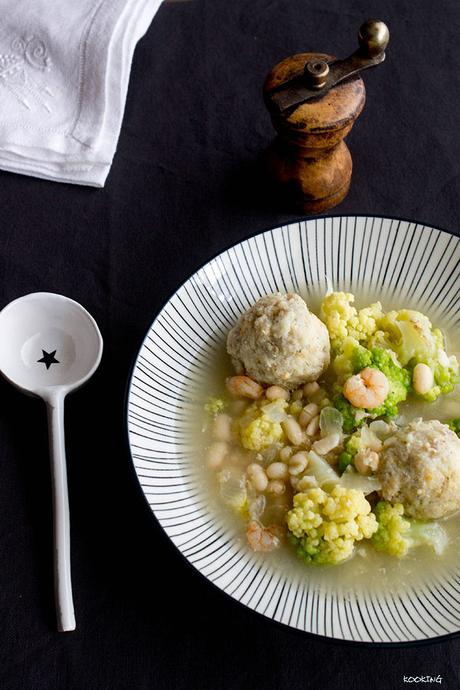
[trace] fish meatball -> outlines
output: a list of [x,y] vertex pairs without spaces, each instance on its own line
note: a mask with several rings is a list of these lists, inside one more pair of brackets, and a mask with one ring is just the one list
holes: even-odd
[[330,344],[328,330],[319,318],[310,312],[305,302],[299,295],[290,293],[284,294],[277,293],[261,298],[246,312],[240,318],[228,334],[227,349],[238,372],[245,372],[260,383],[293,389],[308,382],[315,381],[328,367],[330,360]]
[[421,519],[436,519],[448,516],[460,509],[460,440],[448,426],[436,420],[425,421],[417,419],[385,441],[378,469],[378,475],[382,483],[381,496],[388,501],[402,503],[407,515]]

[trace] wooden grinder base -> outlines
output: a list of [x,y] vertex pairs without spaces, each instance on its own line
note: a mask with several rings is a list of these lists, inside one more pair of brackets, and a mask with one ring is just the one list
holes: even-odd
[[[269,177],[284,200],[292,207],[309,214],[320,213],[334,207],[344,199],[350,186],[352,167],[352,159],[348,148],[343,140],[347,135],[364,107],[365,101],[365,88],[363,80],[358,75],[340,83],[323,96],[302,104],[287,117],[277,117],[272,114],[272,121],[279,135],[265,153],[265,164]],[[268,76],[264,85],[264,95],[301,72],[306,62],[313,59],[333,60],[333,56],[317,53],[301,53],[288,58],[276,66]]]

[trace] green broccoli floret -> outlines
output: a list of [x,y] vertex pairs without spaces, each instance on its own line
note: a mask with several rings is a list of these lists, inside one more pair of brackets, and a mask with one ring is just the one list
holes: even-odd
[[406,399],[411,386],[411,377],[408,370],[399,366],[394,360],[394,356],[391,351],[380,348],[374,348],[371,350],[372,356],[372,363],[370,366],[378,369],[387,376],[390,386],[390,391],[383,404],[379,407],[372,410],[373,414],[380,416],[393,417],[398,414],[398,404]]
[[365,367],[370,366],[372,357],[370,351],[360,344],[355,338],[347,337],[341,343],[341,349],[333,357],[333,368],[339,383],[342,383],[352,375],[360,371]]
[[460,418],[457,418],[453,419],[448,422],[447,423],[450,429],[453,431],[460,437]]
[[204,409],[206,413],[210,414],[211,416],[215,416],[220,413],[226,408],[228,403],[224,399],[217,397],[209,397],[204,405]]
[[427,394],[420,396],[426,401],[431,402],[435,401],[440,395],[450,393],[459,381],[458,370],[457,372],[458,367],[453,366],[446,367],[434,361],[425,362],[432,369],[434,377],[434,384],[431,390]]
[[336,393],[333,398],[332,403],[335,408],[340,411],[343,417],[343,429],[344,433],[349,434],[362,425],[364,418],[356,420],[356,416],[358,409],[351,405],[351,403],[344,397],[342,393]]
[[357,346],[353,351],[352,356],[352,360],[353,373],[358,373],[364,368],[373,366],[373,356],[371,351],[362,346]]
[[[346,372],[345,359],[349,362],[349,375],[357,374],[364,368],[369,367],[377,369],[386,375],[390,385],[390,391],[382,405],[371,410],[373,416],[395,417],[398,413],[398,404],[406,399],[411,386],[411,376],[408,370],[398,365],[394,355],[391,351],[376,347],[369,350],[358,344],[354,345],[348,341],[347,351],[338,356],[334,363],[334,369],[338,361],[340,372]],[[360,408],[355,408],[342,394],[342,385],[335,384],[334,389],[333,405],[342,413],[344,420],[343,429],[345,433],[351,433],[362,425],[364,417],[356,419],[356,415]]]
[[448,357],[445,350],[444,336],[440,330],[433,327],[429,319],[422,313],[412,310],[403,310],[389,312],[378,321],[378,330],[370,337],[367,347],[376,347],[389,348],[395,352],[402,366],[407,367],[411,372],[418,363],[426,364],[433,371],[434,384],[430,391],[420,397],[426,401],[431,402],[437,399],[440,395],[451,392],[459,379],[459,364],[455,356]]
[[377,528],[376,518],[371,511],[371,507],[362,491],[342,487],[335,485],[329,493],[320,488],[313,488],[295,495],[293,501],[294,507],[287,513],[287,523],[289,531],[289,539],[296,548],[297,555],[308,563],[316,565],[335,565],[347,559],[353,554],[355,542],[372,536]]
[[352,458],[362,449],[362,443],[361,439],[360,432],[358,432],[349,437],[346,442],[345,445],[346,452],[350,454]]
[[375,507],[374,512],[379,527],[372,537],[372,543],[377,550],[401,558],[407,555],[410,549],[424,544],[430,546],[438,555],[443,552],[447,544],[448,538],[444,529],[437,522],[426,522],[405,518],[403,505],[399,503],[393,504],[386,501],[380,501]]

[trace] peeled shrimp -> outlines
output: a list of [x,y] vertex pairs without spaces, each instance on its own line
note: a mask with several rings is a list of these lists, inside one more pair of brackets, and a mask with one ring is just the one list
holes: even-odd
[[378,407],[385,401],[390,389],[390,385],[386,376],[380,370],[367,367],[358,374],[350,377],[345,383],[343,389],[343,394],[348,401],[355,407],[360,408],[373,409]]
[[256,399],[260,398],[263,392],[263,388],[256,381],[246,376],[238,375],[227,378],[226,385],[227,389],[231,395],[244,397],[256,400]]
[[275,525],[265,528],[258,522],[254,520],[251,520],[248,525],[246,532],[248,544],[253,551],[264,552],[269,552],[279,548],[281,543],[280,539],[281,535],[281,529]]

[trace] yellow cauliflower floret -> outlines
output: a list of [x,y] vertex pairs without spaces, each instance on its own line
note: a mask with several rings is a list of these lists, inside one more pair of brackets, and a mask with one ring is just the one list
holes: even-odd
[[313,488],[295,495],[293,501],[294,507],[287,513],[287,521],[291,540],[296,546],[298,555],[309,563],[318,564],[337,564],[351,556],[353,552],[355,542],[372,536],[377,531],[377,521],[363,492],[335,485],[331,491],[327,492],[320,488]]
[[348,329],[347,325],[350,319],[356,316],[357,312],[356,308],[351,304],[354,302],[354,295],[350,293],[338,292],[332,292],[325,296],[321,308],[321,316],[328,329],[331,340],[342,339],[346,338],[348,334]]
[[299,400],[297,400],[292,402],[289,406],[289,414],[296,417],[299,415],[303,408],[305,403]]
[[342,341],[340,353],[333,360],[333,368],[337,378],[338,382],[342,383],[355,373],[354,368],[354,363],[353,359],[357,348],[359,348],[359,341],[351,337],[347,337]]
[[248,408],[240,419],[238,425],[241,443],[245,449],[256,451],[260,451],[275,443],[284,440],[285,436],[281,423],[287,416],[288,403],[284,400],[279,399],[272,402],[263,401],[255,403]]
[[281,441],[284,437],[284,433],[280,423],[273,421],[262,415],[261,415],[240,429],[240,436],[243,447],[249,450],[260,451],[274,443]]
[[324,298],[321,309],[321,316],[328,329],[334,350],[342,349],[342,344],[344,340],[351,337],[360,342],[368,340],[377,329],[377,322],[383,315],[381,304],[377,302],[358,311],[353,305],[354,295],[350,293],[334,292],[329,294]]
[[355,338],[361,341],[366,340],[377,330],[377,321],[383,316],[382,307],[380,302],[376,302],[358,311],[356,317],[351,320],[349,331],[350,336]]

